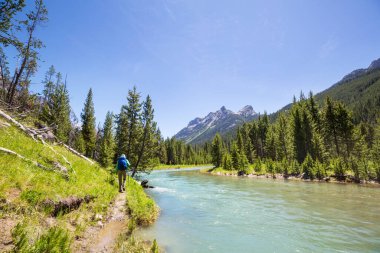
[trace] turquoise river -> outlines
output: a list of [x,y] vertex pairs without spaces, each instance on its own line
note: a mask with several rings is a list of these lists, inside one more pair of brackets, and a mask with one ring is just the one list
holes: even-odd
[[160,217],[154,225],[137,233],[148,241],[156,238],[160,246],[168,253],[205,252],[358,252],[380,252],[380,188],[348,184],[308,182],[250,178],[217,176],[201,173],[197,170],[172,170],[168,171],[155,171],[148,176],[149,184],[155,187],[146,191],[161,208]]

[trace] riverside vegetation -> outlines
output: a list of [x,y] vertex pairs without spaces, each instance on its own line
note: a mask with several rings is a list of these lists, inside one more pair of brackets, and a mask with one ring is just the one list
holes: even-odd
[[334,180],[361,182],[380,181],[380,122],[360,121],[355,124],[350,110],[341,102],[332,100],[327,97],[323,106],[319,106],[314,100],[311,92],[309,98],[305,98],[303,93],[298,101],[295,99],[290,109],[278,115],[272,124],[267,115],[260,116],[258,120],[245,124],[237,130],[236,137],[227,141],[223,141],[220,135],[216,135],[212,143],[212,158],[215,168],[214,173],[225,174],[236,173],[241,175],[248,174],[271,174],[274,178],[275,174],[282,174],[285,178],[292,176],[312,180],[330,180],[333,176]]

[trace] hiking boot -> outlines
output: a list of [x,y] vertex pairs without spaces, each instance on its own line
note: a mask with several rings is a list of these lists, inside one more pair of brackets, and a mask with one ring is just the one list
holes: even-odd
[[123,191],[125,191],[125,187],[123,187]]
[[119,193],[122,193],[124,191],[120,190],[119,189]]

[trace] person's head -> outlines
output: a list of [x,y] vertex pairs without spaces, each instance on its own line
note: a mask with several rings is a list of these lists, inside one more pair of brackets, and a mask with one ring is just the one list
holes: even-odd
[[126,155],[124,154],[123,154],[119,157],[122,158],[126,159]]

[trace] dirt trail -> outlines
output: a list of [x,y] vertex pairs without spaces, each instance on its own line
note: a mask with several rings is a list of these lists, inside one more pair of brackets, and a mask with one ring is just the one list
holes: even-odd
[[128,217],[126,210],[126,198],[125,193],[121,193],[117,195],[114,204],[110,207],[110,211],[107,217],[104,225],[99,223],[98,227],[90,227],[85,233],[85,237],[80,240],[75,242],[78,244],[75,250],[78,252],[98,252],[105,253],[112,252],[117,238],[119,234],[126,230],[126,228]]

